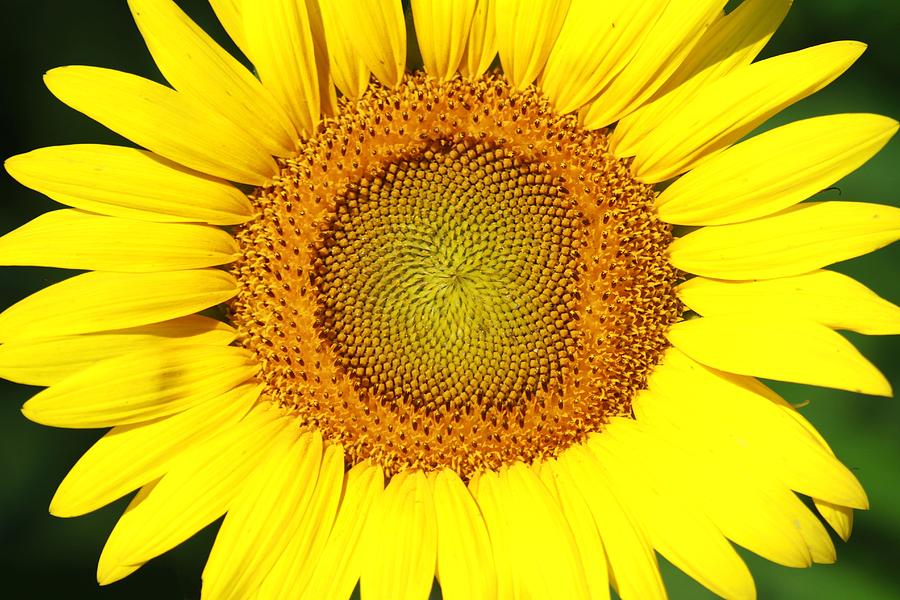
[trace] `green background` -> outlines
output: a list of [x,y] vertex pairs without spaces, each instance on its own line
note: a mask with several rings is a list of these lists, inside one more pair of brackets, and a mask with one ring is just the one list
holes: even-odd
[[[95,564],[107,534],[125,505],[122,501],[84,517],[65,520],[49,516],[46,508],[60,479],[101,432],[56,430],[27,422],[17,409],[37,389],[0,382],[0,577],[6,598],[199,598],[199,575],[214,532],[210,529],[155,561],[124,581],[102,589],[94,581]],[[896,400],[784,384],[778,389],[794,402],[811,401],[804,411],[866,487],[873,508],[857,514],[854,533],[848,544],[838,543],[838,564],[793,571],[745,554],[757,580],[760,599],[843,599],[892,600],[900,597],[900,408]],[[54,100],[42,85],[41,74],[50,68],[72,63],[111,67],[160,79],[131,19],[124,0],[2,0],[6,27],[0,42],[4,76],[0,92],[3,123],[2,157],[48,145],[93,142],[122,143],[119,138]],[[895,0],[799,0],[764,55],[776,54],[827,41],[853,39],[867,42],[870,48],[853,69],[830,87],[779,115],[769,126],[805,117],[838,112],[876,112],[898,118],[900,74],[900,3]],[[895,140],[871,162],[819,198],[869,201],[897,204],[900,185],[900,144]],[[858,278],[891,301],[900,302],[900,277],[896,276],[900,250],[897,246],[835,267]],[[52,202],[18,185],[3,173],[1,177],[0,232],[7,232],[54,206]],[[71,274],[43,269],[7,268],[0,271],[0,308]],[[851,336],[854,342],[897,386],[900,379],[897,339]],[[712,598],[710,594],[671,567],[663,566],[673,599]],[[185,0],[179,3],[219,40],[226,39],[204,0]]]

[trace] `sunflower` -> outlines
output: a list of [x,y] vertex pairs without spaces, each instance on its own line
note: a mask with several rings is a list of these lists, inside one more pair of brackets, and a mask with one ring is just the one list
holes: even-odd
[[211,0],[213,9],[253,70],[226,52],[169,0],[128,0],[137,25],[169,87],[129,74],[85,65],[53,69],[44,81],[58,99],[144,148],[80,145],[38,149],[5,161],[13,178],[71,208],[49,212],[0,239],[0,262],[88,271],[31,295],[0,314],[0,375],[18,382],[46,387],[22,407],[26,418],[57,428],[112,428],[71,468],[50,504],[57,517],[80,516],[137,490],[109,537],[97,567],[100,584],[118,581],[225,515],[203,573],[203,598],[347,598],[359,581],[363,599],[426,599],[436,576],[445,599],[608,598],[612,586],[623,599],[665,598],[656,552],[722,598],[753,598],[754,581],[733,543],[784,566],[834,562],[836,550],[820,517],[846,540],[855,510],[868,507],[863,488],[799,411],[756,378],[765,378],[889,396],[888,381],[836,329],[877,335],[900,333],[900,310],[853,279],[822,267],[881,248],[900,237],[900,209],[857,201],[802,202],[862,165],[897,132],[896,121],[872,114],[837,114],[795,122],[746,138],[769,117],[832,82],[862,54],[864,45],[844,40],[756,61],[788,10],[789,0],[747,0],[726,14],[724,0],[412,0],[411,23],[423,67],[407,71],[407,19],[400,0]]

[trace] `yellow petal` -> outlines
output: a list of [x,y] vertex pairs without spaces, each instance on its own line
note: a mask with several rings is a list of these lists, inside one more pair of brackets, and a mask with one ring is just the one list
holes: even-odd
[[848,540],[852,531],[853,519],[853,509],[846,507],[830,503],[826,501],[814,498],[813,501],[817,509],[822,516],[835,531],[844,541]]
[[898,130],[898,123],[890,118],[868,114],[842,114],[802,120],[768,131],[717,154],[677,180],[658,196],[656,203],[660,218],[671,223],[689,225],[717,225],[734,223],[769,215],[793,205],[826,188],[858,168],[878,152]]
[[660,403],[671,403],[672,399],[645,390],[635,401],[636,410],[641,412],[638,422],[654,441],[648,448],[668,453],[660,459],[659,470],[668,469],[683,476],[682,489],[689,498],[693,499],[724,535],[736,543],[769,560],[785,566],[799,568],[811,566],[812,560],[808,548],[796,526],[795,512],[798,503],[800,510],[807,510],[774,473],[767,473],[763,476],[754,476],[751,463],[728,442],[722,443],[723,435],[706,441],[705,445],[691,443],[690,436],[697,435],[693,429],[680,427],[681,422],[672,418],[669,411],[657,410]]
[[834,201],[802,204],[773,216],[739,224],[705,227],[674,241],[670,246],[670,261],[677,267],[685,271],[712,278],[729,279],[764,279],[797,275],[874,251],[900,238],[900,208],[877,204]]
[[731,12],[714,22],[704,34],[696,46],[656,94],[655,99],[622,119],[617,125],[610,139],[610,145],[617,157],[633,156],[632,149],[643,137],[690,103],[705,86],[736,69],[750,64],[755,58],[781,24],[791,4],[791,0],[745,0]]
[[122,516],[109,537],[101,562],[105,569],[118,565],[127,565],[145,562],[175,547],[224,514],[246,484],[248,477],[264,463],[267,453],[281,431],[290,429],[291,419],[279,419],[277,410],[256,408],[239,423],[207,441],[193,447],[172,462],[170,470],[159,482],[145,500]]
[[251,58],[262,82],[289,114],[298,131],[311,134],[319,123],[321,111],[318,74],[309,17],[304,0],[254,0],[243,5],[244,27]]
[[208,0],[218,19],[232,40],[245,55],[248,54],[243,25],[242,6],[244,0]]
[[114,427],[85,453],[69,472],[58,488],[50,506],[50,513],[59,517],[74,517],[93,511],[164,475],[172,461],[193,446],[204,442],[221,431],[234,425],[248,412],[260,393],[262,387],[248,383],[176,415],[141,424]]
[[557,461],[552,460],[540,465],[540,477],[547,487],[555,496],[561,507],[575,540],[588,588],[589,596],[592,600],[607,600],[610,596],[606,554],[589,507],[569,473],[559,467]]
[[626,66],[661,13],[666,0],[646,0],[639,2],[624,0],[597,2],[590,0],[573,0],[563,26],[550,54],[540,81],[540,87],[551,99],[557,112],[566,113],[582,107],[606,87]]
[[383,473],[380,467],[365,462],[355,465],[348,473],[337,517],[322,551],[315,560],[315,565],[310,582],[305,591],[306,597],[313,598],[348,598],[359,578],[364,562],[368,557],[364,555],[361,540],[363,530],[372,516],[373,506],[379,501],[384,489]]
[[605,468],[588,448],[581,444],[575,444],[561,454],[558,460],[559,468],[568,473],[575,482],[589,506],[606,552],[610,573],[610,580],[622,600],[665,600],[667,596],[659,571],[656,557],[645,533],[628,508],[627,499],[613,484]]
[[501,63],[505,75],[516,88],[524,89],[534,82],[542,71],[564,22],[569,8],[570,0],[548,0],[544,2],[529,2],[518,0],[496,0],[496,38]]
[[[853,517],[853,508],[836,504],[813,496],[812,500],[818,511],[829,525],[833,528],[844,541],[848,540],[852,529]],[[825,450],[833,455],[833,452],[822,436],[809,421],[804,418],[796,408],[776,395],[775,401],[779,404],[781,408],[803,426],[807,431]]]
[[[401,0],[341,0],[336,2],[331,16],[340,24],[335,28],[344,31],[356,53],[362,60],[370,71],[387,87],[396,87],[403,77],[405,70],[407,45],[405,20]],[[324,7],[331,2],[323,0],[319,5]]]
[[193,270],[161,273],[133,274],[90,272],[73,277],[39,291],[15,304],[0,315],[0,341],[5,342],[120,329],[150,324],[189,315],[227,300],[237,292],[234,277],[220,270]]
[[308,508],[301,514],[295,514],[294,518],[298,519],[298,528],[282,554],[269,572],[259,589],[259,598],[304,598],[304,591],[314,576],[318,559],[324,547],[335,520],[344,480],[344,456],[342,447],[338,445],[328,445],[325,449],[320,470]]
[[[682,491],[684,481],[678,481],[681,474],[657,471],[658,458],[651,455],[652,442],[633,420],[620,419],[608,424],[601,433],[592,437],[589,443],[591,449],[606,466],[617,488],[627,495],[629,506],[635,513],[653,546],[678,568],[721,597],[754,599],[756,595],[753,579],[748,568],[719,530]],[[682,469],[692,468],[685,464]]]
[[443,597],[447,600],[487,600],[496,598],[497,585],[494,572],[492,550],[485,523],[474,499],[455,472],[445,468],[433,478],[433,490],[437,530],[437,570]]
[[327,54],[335,84],[342,94],[352,100],[358,99],[365,91],[368,85],[371,71],[357,52],[353,44],[350,31],[344,21],[346,17],[344,12],[348,8],[343,1],[323,0],[318,0],[327,46]]
[[[721,454],[741,454],[748,461],[754,463],[767,479],[778,478],[789,488],[804,494],[848,506],[863,508],[867,506],[867,497],[855,476],[843,465],[791,415],[784,411],[783,407],[760,395],[743,381],[744,377],[704,367],[678,350],[671,349],[667,354],[664,364],[653,373],[648,381],[656,415],[664,414],[685,435],[683,440]],[[637,417],[647,423],[647,413]],[[701,433],[707,431],[709,436],[702,439]]]
[[299,517],[307,510],[314,490],[322,457],[322,438],[319,432],[303,434],[298,440],[296,430],[287,427],[275,442],[262,463],[254,471],[230,506],[215,541],[203,572],[202,598],[221,600],[245,599],[255,593],[262,581],[299,529],[302,521]]
[[687,307],[703,316],[714,316],[741,313],[755,314],[760,316],[771,315],[779,318],[794,317],[811,320],[835,329],[847,329],[870,335],[900,334],[900,308],[878,296],[866,287],[847,276],[835,272],[823,270],[792,277],[748,282],[723,281],[696,277],[678,286],[678,295]]
[[628,64],[588,107],[583,116],[584,126],[590,129],[598,129],[616,121],[638,108],[652,97],[685,59],[700,40],[703,34],[719,16],[725,3],[721,0],[672,0],[667,3],[646,33]]
[[829,43],[774,57],[737,70],[706,86],[687,105],[647,134],[632,150],[636,154],[633,170],[639,180],[646,182],[664,181],[689,169],[699,160],[731,145],[781,110],[823,88],[849,68],[864,51],[865,44],[847,41]]
[[515,543],[507,521],[508,509],[501,501],[499,489],[500,483],[498,472],[485,471],[472,478],[469,483],[469,490],[477,502],[487,528],[493,556],[493,562],[496,575],[497,591],[496,598],[522,598],[521,566],[515,563]]
[[204,225],[142,222],[114,217],[100,216],[75,210],[67,209],[46,213],[0,238],[0,265],[40,266],[82,270],[95,270],[129,272],[169,271],[214,266],[231,262],[239,256],[237,244],[229,234],[221,229]]
[[338,110],[337,103],[337,94],[330,65],[329,51],[321,9],[319,5],[319,0],[304,0],[309,20],[309,25],[314,47],[316,71],[318,80],[319,98],[321,113],[329,116],[337,114]]
[[249,185],[260,185],[277,172],[277,166],[267,150],[252,136],[220,115],[211,112],[198,102],[171,89],[146,79],[112,70],[93,67],[74,66],[54,69],[45,74],[44,81],[51,92],[64,103],[136,143],[168,159],[201,172]]
[[[683,426],[684,420],[696,418],[692,411],[688,416],[677,416],[677,407],[659,410],[659,403],[671,404],[678,400],[644,391],[635,403],[642,415],[637,422],[645,433],[646,451],[659,453],[652,472],[679,491],[686,500],[701,509],[726,537],[760,556],[782,565],[797,568],[808,567],[813,563],[812,550],[816,551],[817,559],[834,558],[834,549],[826,535],[819,539],[815,527],[817,520],[781,479],[782,473],[771,468],[756,454],[751,454],[755,447],[745,448],[741,431],[699,439],[701,422],[695,427]],[[729,425],[715,420],[712,426],[722,430]],[[721,402],[721,397],[710,401]]]
[[132,352],[147,345],[169,340],[180,343],[216,346],[226,346],[235,340],[236,331],[224,323],[197,315],[185,317],[150,325],[107,332],[14,341],[0,345],[0,376],[9,380],[30,385],[50,386],[103,360]]
[[[166,79],[176,90],[200,103],[209,111],[218,113],[255,140],[271,155],[287,155],[293,152],[295,132],[283,110],[254,76],[198,26],[171,0],[128,0],[136,23],[155,62]],[[244,6],[245,31],[248,35],[246,7],[258,4],[254,2]]]
[[[108,539],[100,556],[96,575],[98,583],[102,586],[110,584],[125,578],[136,571],[145,564],[143,562],[131,565],[119,564],[112,561],[110,557],[115,556],[118,550],[118,537],[111,545]],[[137,492],[124,511],[123,516],[134,510],[143,503],[156,486],[160,480],[156,480],[145,485]]]
[[374,511],[366,533],[368,558],[363,562],[360,583],[361,594],[368,598],[388,600],[395,598],[426,599],[431,589],[436,567],[436,521],[429,483],[421,471],[396,474],[390,482]]
[[367,528],[367,556],[362,564],[360,583],[361,596],[377,600],[390,600],[398,598],[426,599],[432,587],[436,564],[437,530],[433,501],[428,481],[422,472],[417,471],[401,476],[395,476],[388,485],[376,509],[371,516],[372,521]]
[[729,372],[885,396],[891,396],[890,385],[883,375],[844,338],[826,327],[800,318],[780,318],[772,315],[733,314],[695,319],[672,325],[667,337],[676,347],[699,362]]
[[418,43],[426,72],[442,81],[450,78],[456,73],[462,59],[476,7],[476,0],[412,0],[411,6]]
[[65,379],[31,398],[22,408],[24,415],[32,421],[51,426],[75,428],[91,428],[136,423],[174,414],[222,394],[253,377],[257,369],[252,353],[243,348],[180,344],[168,342],[160,342],[137,351],[101,362]]
[[506,514],[508,533],[513,544],[513,561],[518,565],[523,591],[526,597],[568,599],[588,598],[588,589],[575,539],[559,507],[544,485],[530,468],[521,463],[515,463],[507,469],[501,469],[498,490],[501,504]]
[[61,203],[91,212],[113,216],[158,222],[205,222],[218,225],[234,225],[247,221],[253,214],[246,196],[239,190],[226,182],[190,171],[149,152],[124,147],[97,145],[72,145],[43,148],[7,159],[5,166],[10,175],[24,185],[40,192]]
[[496,30],[496,0],[476,0],[476,5],[459,70],[465,77],[476,78],[484,74],[490,66],[497,53]]

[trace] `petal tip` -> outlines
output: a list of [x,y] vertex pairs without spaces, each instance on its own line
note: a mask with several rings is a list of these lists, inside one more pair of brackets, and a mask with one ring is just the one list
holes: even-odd
[[889,398],[893,398],[894,395],[892,387],[889,381],[882,376],[873,386],[872,391],[862,393],[870,393],[873,395]]
[[53,86],[58,82],[59,78],[65,76],[65,72],[71,70],[72,67],[68,66],[61,67],[57,67],[50,69],[43,74],[42,79],[46,87],[53,93]]
[[106,586],[121,580],[125,578],[131,571],[116,565],[110,564],[101,557],[96,574],[97,581],[100,586]]
[[839,40],[831,43],[832,47],[841,47],[846,48],[848,55],[854,55],[854,61],[862,55],[868,49],[868,44],[857,40]]
[[900,121],[890,117],[882,115],[877,115],[885,124],[885,131],[887,134],[887,138],[890,139],[895,135],[900,127]]
[[20,410],[23,416],[24,416],[29,420],[36,423],[39,423],[33,407],[29,406],[32,401],[28,401],[22,406]]
[[20,154],[6,158],[3,163],[4,168],[10,176],[18,180],[15,173],[18,169],[22,162],[24,155]]
[[53,516],[59,518],[67,518],[79,516],[79,514],[72,510],[67,506],[69,503],[65,497],[58,490],[52,499],[48,508],[48,512]]

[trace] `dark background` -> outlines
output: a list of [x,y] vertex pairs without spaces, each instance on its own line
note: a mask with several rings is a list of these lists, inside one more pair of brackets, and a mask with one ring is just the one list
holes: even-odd
[[[199,576],[214,533],[210,530],[154,561],[124,581],[102,589],[94,582],[95,563],[109,531],[125,505],[123,501],[82,518],[65,520],[51,517],[46,510],[58,482],[101,432],[55,430],[27,422],[17,409],[37,389],[0,382],[0,579],[4,597],[13,598],[199,598]],[[894,600],[900,596],[900,407],[895,400],[783,384],[777,388],[793,402],[811,401],[804,411],[866,487],[873,509],[857,513],[854,534],[848,544],[838,543],[838,564],[793,571],[744,553],[756,577],[760,599],[839,599]],[[0,90],[2,122],[2,158],[46,145],[93,142],[122,143],[119,138],[60,104],[45,90],[40,77],[49,68],[69,64],[88,64],[115,68],[159,79],[123,0],[1,0],[6,30],[0,40],[4,76]],[[869,43],[869,49],[853,69],[836,83],[778,116],[767,127],[800,118],[836,112],[876,112],[898,118],[900,93],[900,3],[895,0],[799,0],[764,55],[784,52],[827,41],[853,39]],[[840,183],[840,190],[821,195],[821,199],[844,199],[899,204],[897,190],[900,185],[900,144],[896,140],[866,166]],[[896,277],[900,249],[894,247],[835,267],[856,277],[893,302],[900,302],[900,278]],[[14,183],[5,173],[0,176],[0,234],[54,207],[51,201]],[[0,271],[0,309],[71,273],[43,269],[7,268]],[[897,339],[849,336],[897,387],[900,377]],[[674,600],[712,598],[709,593],[670,566],[662,567]],[[227,40],[204,0],[183,0],[178,3],[221,42]]]

